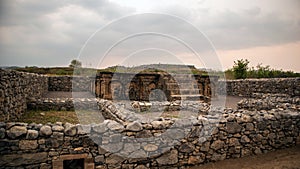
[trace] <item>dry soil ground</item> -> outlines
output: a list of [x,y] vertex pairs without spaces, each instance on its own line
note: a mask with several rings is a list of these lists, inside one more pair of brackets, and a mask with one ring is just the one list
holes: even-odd
[[296,145],[298,146],[286,149],[278,150],[264,154],[259,155],[255,156],[243,157],[245,158],[229,159],[213,163],[209,163],[201,166],[191,167],[191,169],[300,169],[300,145]]

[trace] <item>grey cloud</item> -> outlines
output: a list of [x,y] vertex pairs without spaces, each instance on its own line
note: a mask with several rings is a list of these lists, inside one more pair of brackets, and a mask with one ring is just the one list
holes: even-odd
[[[215,44],[218,49],[236,49],[247,48],[265,45],[275,45],[300,41],[300,27],[299,23],[300,17],[291,17],[284,13],[270,12],[266,12],[259,7],[252,7],[244,10],[234,11],[229,9],[222,11],[215,11],[211,9],[204,8],[199,10],[190,10],[183,7],[172,7],[171,9],[167,8],[162,11],[173,13],[174,15],[178,14],[195,25]],[[179,13],[175,11],[181,11]]]
[[[5,39],[5,41],[0,41],[0,55],[1,65],[44,65],[48,66],[55,65],[67,65],[71,59],[77,56],[80,49],[89,36],[99,28],[110,21],[113,17],[117,18],[127,14],[133,11],[131,8],[122,7],[107,0],[93,1],[80,0],[74,1],[69,0],[65,1],[58,0],[50,1],[29,0],[27,1],[12,0],[10,1],[1,1],[0,34],[1,39]],[[77,8],[82,8],[84,11],[63,11],[69,7]],[[82,12],[90,12],[94,15],[88,15]]]
[[[24,1],[16,0],[1,1],[0,16],[0,36],[6,41],[0,41],[0,56],[1,64],[6,64],[29,65],[33,64],[40,65],[53,65],[62,64],[67,65],[72,58],[76,57],[81,47],[85,42],[89,36],[102,26],[110,22],[114,19],[133,13],[135,9],[121,6],[108,0],[55,0],[51,1],[29,0]],[[229,9],[222,11],[216,11],[207,7],[201,7],[201,2],[199,7],[191,9],[179,6],[169,6],[159,10],[165,13],[168,13],[185,18],[199,28],[215,45],[217,49],[236,49],[247,48],[265,45],[273,45],[299,41],[300,39],[300,17],[291,18],[283,13],[265,11],[264,9],[259,6],[250,7],[243,10],[235,11]],[[191,30],[189,26],[185,24],[176,24],[175,20],[167,20],[157,15],[157,17],[139,18],[129,24],[125,22],[112,30],[107,31],[100,37],[100,41],[92,41],[97,48],[91,50],[104,50],[114,43],[115,37],[122,37],[129,33],[133,33],[154,30],[181,38],[191,43],[199,42],[199,36],[195,36],[195,30]],[[121,55],[126,50],[133,50],[154,44],[159,45],[171,50],[173,43],[160,45],[160,38],[139,38],[133,43],[129,44],[116,54]],[[208,47],[204,44],[198,43],[199,49],[204,49]],[[180,48],[172,48],[178,52],[182,52]]]
[[259,14],[258,9],[255,15],[244,14],[240,13],[236,13],[229,11],[224,12],[218,15],[223,17],[216,16],[211,19],[214,20],[210,26],[204,29],[204,31],[207,31],[208,36],[212,39],[219,48],[224,49],[236,49],[253,47],[265,45],[274,45],[293,42],[296,42],[300,40],[300,26],[295,24],[296,20],[287,19],[282,17],[278,14],[274,13],[266,14]]

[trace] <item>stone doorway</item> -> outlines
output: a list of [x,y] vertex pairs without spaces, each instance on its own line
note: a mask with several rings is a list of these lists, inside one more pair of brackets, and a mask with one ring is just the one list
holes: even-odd
[[88,154],[70,154],[68,155],[64,155],[60,156],[56,159],[52,161],[53,167],[53,168],[58,169],[94,169],[94,162],[93,158],[89,157],[88,158]]

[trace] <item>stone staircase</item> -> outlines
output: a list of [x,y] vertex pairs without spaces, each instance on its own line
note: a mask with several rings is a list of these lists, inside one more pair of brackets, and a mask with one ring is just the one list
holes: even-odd
[[203,92],[199,89],[198,84],[196,80],[193,76],[192,74],[173,74],[172,77],[174,78],[169,77],[164,79],[166,83],[166,90],[169,91],[170,96],[172,101],[177,100],[205,100],[209,98],[207,97],[202,94]]

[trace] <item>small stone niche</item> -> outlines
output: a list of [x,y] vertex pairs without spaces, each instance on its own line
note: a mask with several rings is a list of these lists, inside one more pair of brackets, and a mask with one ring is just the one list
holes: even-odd
[[58,169],[94,169],[94,163],[93,158],[89,158],[88,155],[89,154],[70,154],[68,155],[64,155],[60,156],[56,159],[52,161],[53,167],[53,168]]
[[84,159],[72,159],[70,160],[64,160],[63,163],[63,168],[66,169],[84,169]]

